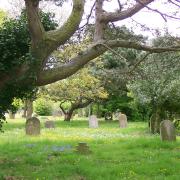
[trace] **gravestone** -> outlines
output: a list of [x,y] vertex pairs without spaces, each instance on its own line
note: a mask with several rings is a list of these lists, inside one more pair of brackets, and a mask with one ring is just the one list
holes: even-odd
[[26,121],[25,130],[26,128],[26,135],[40,135],[40,122],[38,118],[34,117],[30,118]]
[[176,133],[175,128],[173,122],[172,122],[169,120],[163,120],[160,125],[160,132],[161,140],[164,141],[175,141],[176,139]]
[[80,154],[87,154],[91,153],[91,152],[88,145],[86,144],[88,143],[83,142],[82,142],[78,143],[78,145],[76,147],[76,152]]
[[46,120],[45,123],[45,128],[55,128],[55,124],[54,121]]
[[96,116],[95,115],[91,115],[89,118],[89,127],[92,128],[98,128],[98,121]]
[[120,113],[119,116],[119,124],[120,128],[126,128],[127,126],[127,116],[124,114]]

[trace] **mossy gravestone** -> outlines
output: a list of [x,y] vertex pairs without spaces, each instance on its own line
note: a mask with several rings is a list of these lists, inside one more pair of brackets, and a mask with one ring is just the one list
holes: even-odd
[[120,128],[126,128],[128,123],[127,122],[127,116],[124,114],[120,113],[119,116],[119,124]]
[[49,128],[55,128],[55,124],[54,121],[47,120],[46,122],[45,120],[45,128],[51,129]]
[[163,120],[160,125],[160,132],[161,140],[164,141],[175,141],[176,139],[176,133],[175,128],[173,122],[172,122],[169,120]]
[[40,135],[40,122],[38,118],[34,117],[27,119],[25,127],[26,127],[26,135],[36,135],[34,136],[39,135]]
[[80,154],[87,154],[91,153],[91,152],[88,145],[86,145],[88,144],[84,142],[80,142],[80,144],[79,142],[77,147],[76,145],[76,152]]

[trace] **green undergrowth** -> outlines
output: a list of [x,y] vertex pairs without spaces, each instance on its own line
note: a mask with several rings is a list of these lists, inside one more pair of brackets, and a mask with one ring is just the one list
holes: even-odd
[[[161,142],[159,135],[150,135],[147,128],[147,123],[139,122],[129,123],[128,128],[124,129],[119,129],[117,121],[109,122],[100,121],[99,128],[95,129],[88,128],[88,122],[85,120],[74,120],[71,122],[64,122],[59,120],[55,121],[56,125],[56,129],[45,129],[43,123],[43,118],[41,121],[41,135],[37,137],[30,137],[25,135],[24,126],[26,120],[20,119],[8,120],[8,122],[4,127],[4,133],[0,134],[0,180],[9,177],[16,179],[33,180],[119,180],[123,179],[144,180],[180,180],[180,138],[178,137],[176,142]],[[91,153],[84,155],[76,153],[75,149],[78,142],[85,142],[90,146]]]

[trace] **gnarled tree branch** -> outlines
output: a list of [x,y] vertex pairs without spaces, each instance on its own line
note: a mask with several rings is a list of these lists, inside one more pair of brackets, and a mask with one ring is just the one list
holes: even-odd
[[127,9],[127,10],[116,12],[111,13],[105,12],[102,17],[101,21],[106,22],[114,22],[116,21],[123,20],[132,16],[138,12],[142,9],[149,4],[155,0],[139,0],[139,2],[138,2],[132,7]]
[[38,86],[49,84],[65,78],[75,73],[91,60],[97,57],[102,54],[106,51],[108,50],[107,47],[114,48],[118,47],[127,48],[131,48],[133,49],[146,51],[152,53],[160,53],[170,51],[180,51],[180,46],[166,47],[153,47],[141,44],[137,42],[120,40],[111,40],[107,41],[102,41],[95,44],[90,47],[84,51],[81,52],[75,57],[70,60],[69,63],[62,65],[56,68],[45,70],[40,72],[38,76],[37,85],[40,85]]
[[37,45],[43,38],[44,32],[45,32],[42,24],[40,20],[39,13],[39,0],[25,0],[26,10],[27,14],[28,22],[29,29],[32,41],[32,45],[33,47],[37,46]]
[[84,0],[73,0],[73,8],[72,12],[70,16],[66,22],[63,26],[56,30],[51,31],[47,32],[46,31],[45,37],[45,41],[48,46],[49,51],[52,51],[51,52],[60,46],[61,45],[65,43],[74,33],[77,29],[81,21],[84,10]]

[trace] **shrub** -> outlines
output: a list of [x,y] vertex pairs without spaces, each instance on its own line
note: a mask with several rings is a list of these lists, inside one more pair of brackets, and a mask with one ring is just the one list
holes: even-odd
[[43,116],[47,116],[52,115],[52,106],[51,102],[45,99],[41,98],[40,98],[36,100],[34,106],[34,110],[37,115]]
[[9,107],[10,111],[14,114],[17,113],[17,112],[20,108],[22,105],[22,101],[20,99],[14,98],[13,102],[10,107],[10,109]]
[[174,125],[177,130],[180,130],[180,119],[177,119],[173,121]]

